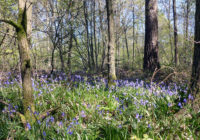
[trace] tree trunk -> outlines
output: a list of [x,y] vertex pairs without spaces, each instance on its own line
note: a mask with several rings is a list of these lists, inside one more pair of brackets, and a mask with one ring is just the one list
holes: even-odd
[[19,51],[21,64],[21,71],[22,85],[23,105],[24,113],[26,120],[30,123],[35,121],[35,119],[31,113],[35,112],[35,108],[33,95],[33,91],[31,78],[32,74],[32,66],[30,54],[31,54],[30,50],[29,43],[27,35],[31,32],[31,29],[29,29],[31,25],[27,25],[31,23],[27,21],[30,20],[30,14],[29,12],[33,9],[29,9],[30,4],[27,3],[23,0],[19,0],[18,7],[19,5],[18,20],[18,24],[19,28],[17,28],[17,35]]
[[124,30],[125,36],[125,42],[127,51],[128,61],[128,67],[129,65],[129,57],[130,59],[129,53],[129,49],[127,35],[127,29]]
[[176,67],[179,63],[178,56],[178,50],[177,46],[178,42],[178,34],[177,25],[177,21],[176,6],[176,0],[173,0],[173,11],[174,25],[174,40],[175,54],[174,53],[175,61],[175,65]]
[[109,39],[108,48],[108,82],[111,83],[112,83],[114,79],[115,81],[117,78],[116,79],[115,64],[115,54],[114,37],[114,17],[113,4],[113,0],[106,0],[107,13],[108,27],[108,41]]
[[93,30],[94,38],[95,52],[95,64],[96,62],[95,67],[96,65],[95,69],[98,70],[98,50],[97,45],[96,32],[96,11],[95,13],[96,9],[96,5],[94,0],[93,2]]
[[200,0],[196,0],[196,5],[195,22],[195,35],[194,52],[193,60],[192,71],[190,87],[191,91],[192,92],[194,96],[198,93],[199,95],[200,89],[200,8],[199,10],[200,4]]
[[[186,32],[186,38],[188,43],[188,31],[189,23],[189,19],[190,5],[190,0],[187,0],[187,4],[186,13],[186,20],[185,18],[186,22],[186,30],[185,28]],[[186,47],[187,47],[187,46],[186,45]]]
[[53,45],[53,48],[51,58],[51,75],[53,73],[54,69],[54,55],[56,47]]
[[[60,58],[61,64],[61,71],[64,72],[65,67],[64,63],[63,54],[62,46],[60,46],[58,47],[59,51]],[[60,45],[61,45],[61,44],[60,43]]]
[[158,25],[157,12],[158,14],[157,0],[146,0],[145,3],[145,40],[144,53],[143,70],[145,71],[149,71],[153,72],[156,68],[160,68],[160,65],[158,55]]
[[[99,20],[100,24],[100,30],[102,41],[102,45],[103,47],[102,52],[102,56],[101,59],[102,57],[101,64],[101,70],[102,72],[104,68],[104,64],[106,55],[106,43],[104,34],[103,25],[103,14],[100,8],[99,9],[99,18],[100,22]],[[100,1],[99,4],[100,6]]]
[[171,31],[171,24],[170,19],[171,15],[170,17],[171,11],[171,0],[169,0],[168,7],[168,17],[167,15],[168,21],[169,35],[169,41],[171,48],[171,60],[172,58],[171,62],[173,63],[174,62],[173,59],[174,61],[173,54],[173,45]]
[[[90,56],[91,56],[92,66],[91,66],[91,69],[92,71],[95,71],[95,60],[94,60],[94,45],[93,45],[93,25],[92,25],[92,18],[90,22],[90,30],[91,32],[90,32]],[[92,6],[92,5],[91,5]],[[91,7],[92,8],[92,7]]]
[[133,20],[133,28],[132,26],[133,30],[133,45],[132,43],[133,47],[132,50],[133,48],[132,53],[133,51],[132,58],[132,68],[134,68],[134,64],[135,54],[135,14],[134,1],[133,3],[133,11],[132,12],[133,16],[132,14],[133,18],[132,16]]
[[85,24],[86,31],[87,37],[87,41],[86,42],[87,46],[85,47],[87,47],[88,59],[88,64],[90,71],[91,69],[90,55],[89,40],[89,33],[88,18],[87,4],[86,0],[84,0],[83,3],[84,12]]
[[68,68],[68,72],[71,73],[71,52],[73,45],[73,30],[71,26],[70,37],[70,42],[68,52],[68,59],[67,64]]

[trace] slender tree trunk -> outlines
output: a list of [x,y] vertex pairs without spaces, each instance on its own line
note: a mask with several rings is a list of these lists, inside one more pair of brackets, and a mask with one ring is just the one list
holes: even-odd
[[51,58],[51,75],[53,73],[54,69],[54,55],[56,47],[53,45],[53,48]]
[[91,18],[90,25],[90,32],[91,30],[90,37],[90,53],[92,64],[92,69],[90,70],[95,71],[95,64],[94,55],[94,51],[93,38],[93,28],[91,27],[93,27],[92,23],[92,19]]
[[[102,72],[104,68],[104,64],[106,55],[106,45],[104,33],[103,26],[103,15],[101,14],[103,14],[101,10],[102,9],[99,9],[99,13],[100,17],[99,15],[100,23],[100,29],[102,41],[102,46],[103,46],[102,51],[102,55],[101,59],[102,57],[101,64],[101,70]],[[100,3],[99,4],[100,6]]]
[[116,18],[115,24],[115,28],[118,30],[115,30],[115,43],[117,51],[116,50],[117,56],[116,54],[117,58],[116,67],[117,69],[119,67],[120,55],[119,50],[118,52],[120,45],[120,40],[119,42],[120,36],[120,10],[119,6],[115,6],[117,7],[116,10],[116,16],[115,20]]
[[135,54],[135,14],[134,1],[133,4],[133,11],[132,12],[133,16],[132,14],[133,18],[132,16],[133,20],[133,45],[132,43],[133,47],[132,50],[133,48],[132,53],[133,51],[132,58],[132,68],[134,68],[134,64]]
[[97,46],[96,31],[96,4],[94,0],[93,3],[93,31],[94,39],[95,53],[95,67],[96,65],[95,69],[98,70],[98,50]]
[[[187,0],[187,4],[186,13],[186,37],[188,43],[188,31],[189,23],[189,19],[190,5],[190,0]],[[187,46],[186,45],[186,47],[187,47]]]
[[90,55],[89,40],[89,32],[88,17],[87,2],[88,1],[84,0],[83,3],[84,10],[85,24],[86,31],[87,37],[87,41],[86,42],[87,46],[85,47],[87,47],[88,59],[88,64],[90,71],[91,69]]
[[128,66],[129,64],[129,57],[130,59],[129,50],[128,42],[127,35],[127,29],[124,30],[125,36],[125,42],[127,51],[128,61]]
[[171,16],[171,0],[169,0],[168,7],[168,17],[167,15],[168,21],[169,35],[169,41],[171,48],[171,56],[172,58],[171,62],[174,62],[173,53],[173,45],[172,41],[171,28],[171,21],[170,16],[171,18],[170,14]]
[[174,53],[175,57],[174,55],[175,59],[175,65],[176,67],[179,63],[178,56],[178,45],[177,47],[178,41],[178,34],[177,25],[177,21],[176,6],[176,0],[173,0],[173,11],[174,25],[174,40],[175,54]]
[[191,91],[195,97],[197,95],[195,94],[200,94],[199,91],[200,93],[200,7],[199,9],[200,5],[200,0],[196,0],[196,5],[195,22],[195,35],[194,52],[193,60],[192,71],[190,87]]
[[[59,53],[61,64],[61,71],[64,72],[65,67],[64,62],[63,53],[62,46],[59,46],[58,49],[59,49]],[[61,44],[60,43],[60,45],[61,45]]]
[[68,59],[67,64],[69,73],[71,73],[71,52],[73,45],[73,30],[71,26],[70,37],[70,42],[68,52]]
[[144,55],[143,70],[145,71],[149,71],[153,72],[156,68],[160,68],[159,58],[158,57],[158,25],[157,12],[158,14],[157,0],[146,0],[145,3],[145,40]]
[[111,83],[112,83],[114,79],[115,81],[117,78],[116,79],[115,65],[115,52],[114,39],[115,41],[114,36],[114,17],[113,4],[113,0],[106,0],[107,13],[108,27],[108,41],[109,39],[108,48],[108,82]]

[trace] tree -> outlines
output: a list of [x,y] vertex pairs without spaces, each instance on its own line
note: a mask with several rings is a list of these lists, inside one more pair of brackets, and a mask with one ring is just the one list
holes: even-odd
[[133,24],[133,28],[132,26],[133,30],[133,43],[132,46],[133,44],[132,48],[133,47],[132,60],[133,58],[132,63],[133,66],[132,67],[134,68],[134,61],[135,57],[134,59],[135,55],[135,13],[134,0],[133,3],[132,7],[133,6],[132,12]]
[[85,0],[83,2],[84,13],[85,23],[85,27],[87,35],[86,45],[87,49],[88,59],[88,64],[90,71],[91,69],[91,62],[90,57],[91,59],[90,54],[90,49],[89,44],[90,46],[89,41],[89,29],[88,16],[87,1]]
[[154,71],[156,68],[160,68],[160,65],[158,55],[158,22],[157,15],[158,11],[157,4],[157,0],[146,0],[145,3],[145,40],[144,53],[143,70],[146,71]]
[[178,40],[178,34],[177,25],[177,21],[176,6],[176,0],[173,0],[173,12],[174,26],[174,40],[175,54],[174,53],[175,60],[174,58],[175,62],[175,66],[177,66],[179,62],[178,59],[178,50],[177,46]]
[[3,22],[7,23],[11,25],[16,29],[18,43],[19,55],[20,53],[21,69],[22,86],[23,104],[23,110],[25,118],[21,116],[22,118],[23,123],[27,123],[28,122],[30,123],[35,121],[35,119],[33,115],[31,115],[29,114],[35,112],[34,100],[33,95],[33,91],[31,78],[32,66],[30,52],[29,41],[29,37],[31,29],[30,30],[31,25],[29,25],[30,23],[30,17],[28,16],[32,15],[28,12],[32,11],[28,8],[31,8],[31,1],[27,2],[24,0],[19,0],[18,3],[18,9],[19,7],[18,14],[18,18],[17,23],[11,20],[0,20],[2,22]]
[[196,5],[195,22],[195,37],[194,48],[193,63],[192,68],[191,81],[190,86],[191,92],[192,92],[194,96],[198,93],[199,93],[200,87],[200,8],[199,10],[200,4],[200,0],[196,0]]
[[112,81],[118,79],[116,78],[115,65],[115,51],[114,40],[115,42],[114,35],[114,17],[113,4],[113,0],[106,0],[107,15],[108,25],[108,42],[109,40],[108,45],[108,81],[109,83],[112,82]]

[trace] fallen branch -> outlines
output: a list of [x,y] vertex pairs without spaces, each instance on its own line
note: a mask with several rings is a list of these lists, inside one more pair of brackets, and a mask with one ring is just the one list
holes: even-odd
[[60,107],[55,107],[57,108],[50,109],[45,112],[41,114],[40,115],[38,118],[38,120],[42,120],[42,121],[49,116],[54,114],[57,113],[57,112]]

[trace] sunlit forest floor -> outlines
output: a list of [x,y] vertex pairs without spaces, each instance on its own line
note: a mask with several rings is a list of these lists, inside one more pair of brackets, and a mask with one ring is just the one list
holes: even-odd
[[[127,140],[132,139],[130,140],[173,139],[193,139],[195,140],[200,138],[200,114],[196,114],[189,104],[187,104],[189,99],[193,101],[193,96],[189,95],[186,99],[187,87],[187,83],[178,84],[172,81],[168,82],[152,82],[152,77],[141,80],[136,77],[132,78],[119,78],[123,80],[116,80],[112,87],[107,87],[107,80],[98,75],[99,76],[92,76],[80,74],[67,75],[63,73],[58,73],[54,75],[41,74],[36,76],[32,79],[32,85],[34,89],[34,96],[36,108],[36,112],[31,113],[37,118],[42,112],[51,109],[55,109],[54,111],[45,118],[41,120],[37,120],[35,124],[31,125],[27,124],[28,131],[25,130],[17,113],[22,111],[21,84],[20,75],[14,75],[10,73],[6,73],[3,79],[1,77],[0,92],[0,139],[20,139],[18,140],[28,139],[33,140],[42,139],[51,140],[49,139],[61,140],[65,139],[74,140]],[[179,117],[175,114],[184,107],[187,115]],[[1,103],[6,101],[7,105]]]

